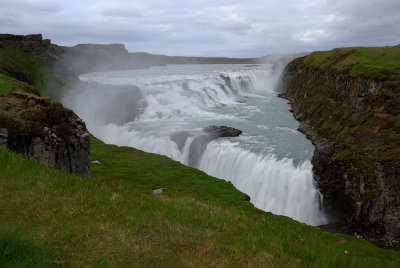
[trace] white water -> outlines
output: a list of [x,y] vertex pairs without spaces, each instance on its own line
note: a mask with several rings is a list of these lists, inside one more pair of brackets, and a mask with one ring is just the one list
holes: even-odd
[[[95,82],[107,85],[105,90],[96,90],[96,86],[68,92],[62,101],[85,120],[90,131],[106,143],[131,146],[146,151],[166,155],[185,164],[189,164],[198,168],[213,176],[230,181],[240,190],[251,196],[251,202],[258,208],[277,214],[285,215],[312,225],[325,224],[327,220],[321,208],[321,196],[313,179],[312,168],[309,160],[312,154],[313,147],[303,134],[296,131],[298,124],[288,111],[288,106],[284,100],[278,98],[272,90],[276,79],[268,65],[253,66],[233,65],[174,65],[147,69],[86,74],[81,76],[81,80]],[[197,138],[205,134],[202,129],[212,124],[232,126],[243,131],[241,136],[234,138],[220,138],[209,143]],[[121,119],[130,108],[135,115],[121,124]],[[131,92],[140,91],[143,100],[138,100],[137,93],[132,101]],[[137,87],[131,89],[115,87],[110,85],[133,85]]]

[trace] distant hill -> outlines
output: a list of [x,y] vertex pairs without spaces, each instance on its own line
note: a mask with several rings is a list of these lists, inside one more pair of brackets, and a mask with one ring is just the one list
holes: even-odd
[[202,57],[180,56],[173,56],[152,54],[145,52],[128,52],[123,44],[79,44],[72,47],[63,47],[65,56],[63,60],[66,61],[64,65],[68,65],[70,69],[74,70],[76,73],[80,73],[94,71],[101,71],[117,69],[123,69],[146,68],[153,66],[163,66],[173,64],[264,64],[262,63],[279,64],[284,63],[285,65],[291,60],[297,57],[306,55],[308,53],[288,54],[272,54],[257,58],[240,58],[218,57]]

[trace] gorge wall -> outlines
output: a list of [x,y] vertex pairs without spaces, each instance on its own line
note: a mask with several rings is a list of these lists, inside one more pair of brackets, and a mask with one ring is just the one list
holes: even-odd
[[[281,87],[283,96],[290,100],[295,117],[302,122],[300,128],[315,144],[316,148],[312,161],[319,186],[324,196],[328,209],[346,221],[350,229],[380,246],[400,249],[400,46],[377,49],[341,49],[328,52],[316,52],[291,62],[285,69]],[[63,107],[59,102],[38,95],[46,95],[57,98],[60,88],[79,82],[76,75],[85,72],[118,69],[147,67],[153,65],[180,63],[254,63],[253,59],[243,59],[172,57],[142,53],[128,53],[123,45],[80,45],[70,48],[54,45],[48,40],[43,40],[41,35],[17,36],[0,34],[0,142],[0,146],[22,153],[47,165],[83,176],[89,176],[90,158],[89,134],[84,123],[71,111]]]
[[328,52],[315,52],[305,57],[295,59],[285,68],[281,86],[282,96],[290,100],[294,115],[301,123],[299,128],[316,146],[312,161],[314,172],[328,209],[346,222],[351,231],[361,235],[372,242],[383,247],[400,249],[400,75],[400,46],[377,49],[338,49]]

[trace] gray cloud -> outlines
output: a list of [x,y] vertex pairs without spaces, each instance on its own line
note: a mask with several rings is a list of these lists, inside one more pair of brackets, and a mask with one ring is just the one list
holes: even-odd
[[251,1],[233,0],[191,0],[187,1],[177,0],[164,1],[158,0],[117,0],[113,1],[101,0],[73,1],[49,0],[2,0],[0,15],[0,31],[19,34],[40,33],[61,45],[72,45],[83,42],[108,43],[125,43],[128,50],[174,55],[249,57],[275,53],[321,50],[345,46],[365,46],[394,45],[400,43],[400,17],[397,13],[400,9],[400,0],[290,0],[286,1],[272,0],[255,0]]
[[2,0],[1,6],[3,10],[5,10],[9,9],[17,11],[34,13],[39,12],[37,13],[45,12],[45,13],[49,12],[53,13],[54,12],[58,12],[62,10],[61,3],[63,3],[59,0],[53,0],[55,1],[49,0],[34,1],[30,0]]

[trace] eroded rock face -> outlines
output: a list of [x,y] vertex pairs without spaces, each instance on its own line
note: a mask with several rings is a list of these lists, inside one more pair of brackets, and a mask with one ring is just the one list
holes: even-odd
[[[8,47],[13,49],[18,48],[23,52],[32,55],[38,59],[42,64],[46,66],[50,65],[58,58],[60,54],[65,53],[63,48],[51,43],[50,39],[43,39],[41,34],[23,35],[0,34],[0,48],[6,48]],[[19,80],[32,84],[20,78],[14,75],[10,74],[11,77],[15,77]]]
[[14,93],[8,96],[4,96],[0,98],[1,121],[0,130],[0,146],[11,150],[37,160],[41,163],[50,167],[53,167],[65,172],[70,172],[80,176],[89,176],[89,170],[91,162],[90,151],[90,143],[89,134],[83,121],[75,114],[70,110],[63,107],[61,103],[46,98],[42,98],[27,94],[21,93]]
[[86,129],[84,124],[77,118],[76,124],[82,128],[76,130],[76,134],[67,136],[62,139],[58,137],[47,127],[44,128],[45,136],[44,138],[40,137],[33,137],[29,146],[28,147],[28,156],[37,160],[41,163],[47,166],[56,168],[64,172],[70,172],[80,176],[87,177],[89,176],[89,170],[91,161],[90,152],[90,145],[89,134]]
[[400,167],[397,156],[393,153],[398,135],[398,131],[393,123],[398,117],[398,113],[396,101],[398,89],[395,83],[351,76],[348,74],[330,69],[321,69],[303,64],[303,58],[292,61],[286,68],[281,86],[288,90],[282,95],[291,101],[294,116],[301,121],[299,130],[305,133],[312,141],[316,147],[312,160],[314,174],[329,209],[342,217],[346,222],[352,233],[356,232],[377,245],[383,247],[400,249]]

